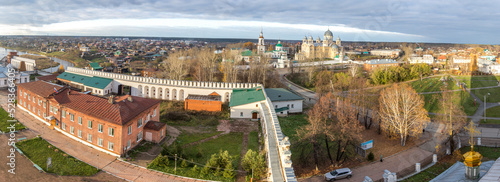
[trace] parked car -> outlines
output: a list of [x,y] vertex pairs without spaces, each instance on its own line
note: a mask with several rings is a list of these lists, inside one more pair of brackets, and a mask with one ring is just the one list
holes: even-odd
[[328,181],[332,181],[345,178],[351,178],[352,176],[352,171],[348,168],[340,168],[342,169],[337,169],[333,171],[329,172],[325,174],[325,180]]

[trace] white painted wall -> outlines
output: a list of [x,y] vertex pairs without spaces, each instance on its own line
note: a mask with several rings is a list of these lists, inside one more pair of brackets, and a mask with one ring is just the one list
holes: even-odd
[[[258,118],[259,117],[260,119],[260,104],[258,104],[262,101],[257,101],[259,102],[255,102],[247,104],[236,106],[231,107],[230,110],[230,118],[252,118],[252,111],[256,111],[259,112]],[[243,112],[243,116],[241,116],[241,112]]]
[[[256,83],[234,83],[212,82],[200,82],[194,81],[174,80],[149,78],[112,73],[89,70],[71,67],[69,67],[66,71],[71,73],[90,76],[96,76],[114,79],[111,87],[112,92],[117,92],[119,85],[131,86],[131,94],[134,96],[138,96],[168,100],[184,100],[190,94],[196,94],[207,95],[213,92],[218,93],[222,98],[222,102],[228,103],[233,89],[236,88],[252,88],[260,85]],[[152,87],[156,90],[153,92]],[[161,88],[161,97],[160,94],[160,90]]]
[[[273,106],[276,110],[276,108],[287,107],[288,105],[289,109],[289,113],[299,113],[303,112],[303,100],[294,100],[292,101],[278,101],[272,102]],[[293,104],[293,108],[292,106]]]
[[11,59],[11,64],[14,68],[19,69],[20,65],[21,62],[24,61],[26,66],[26,71],[34,71],[36,66],[36,64],[35,60],[26,58],[23,58],[21,57],[16,56]]

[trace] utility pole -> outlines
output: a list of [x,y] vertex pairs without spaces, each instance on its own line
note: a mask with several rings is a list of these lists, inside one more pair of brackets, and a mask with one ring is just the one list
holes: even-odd
[[177,158],[177,154],[175,154],[175,162],[174,171],[176,174],[176,164]]

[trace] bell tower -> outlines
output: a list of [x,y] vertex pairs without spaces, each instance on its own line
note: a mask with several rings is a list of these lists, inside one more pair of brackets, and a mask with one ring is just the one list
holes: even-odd
[[257,46],[257,53],[260,54],[264,54],[265,52],[265,46],[263,34],[262,28],[261,27],[261,32],[259,38]]

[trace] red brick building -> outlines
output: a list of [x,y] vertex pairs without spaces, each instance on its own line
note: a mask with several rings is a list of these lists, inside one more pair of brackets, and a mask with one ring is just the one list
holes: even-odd
[[49,126],[69,137],[94,148],[112,155],[118,156],[124,154],[143,140],[149,141],[158,142],[165,138],[166,132],[166,124],[159,122],[159,106],[161,101],[128,95],[115,97],[104,98],[96,96],[84,94],[59,85],[43,81],[37,81],[20,84],[18,84],[18,107],[22,110],[28,111],[32,115]]
[[206,111],[221,111],[222,109],[222,105],[221,96],[215,92],[212,93],[208,95],[197,95],[189,94],[187,98],[185,100],[185,110]]

